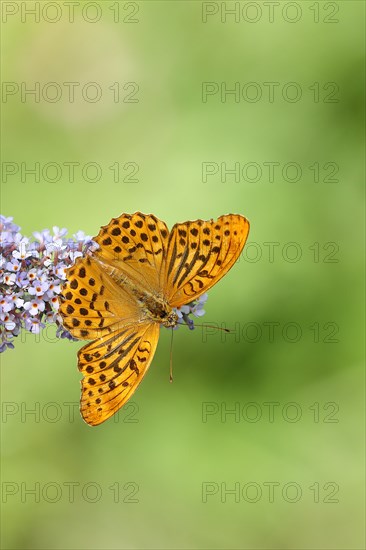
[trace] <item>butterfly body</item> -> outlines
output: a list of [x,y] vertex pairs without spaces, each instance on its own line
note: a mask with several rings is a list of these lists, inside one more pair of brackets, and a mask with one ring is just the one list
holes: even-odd
[[178,315],[170,308],[168,304],[158,300],[151,297],[146,299],[143,306],[145,312],[148,318],[153,322],[157,322],[161,324],[167,328],[171,328],[175,326],[178,322]]
[[84,376],[82,384],[81,413],[86,422],[92,425],[100,424],[115,413],[133,394],[147,371],[156,349],[161,325],[169,328],[177,325],[179,321],[176,309],[197,299],[225,275],[238,258],[244,246],[249,230],[249,223],[243,216],[230,214],[211,221],[196,220],[174,225],[170,233],[165,223],[154,216],[138,213],[124,214],[102,227],[95,240],[100,248],[77,260],[67,272],[67,281],[62,292],[60,311],[65,326],[76,338],[92,340],[78,352],[78,366]]
[[102,270],[106,272],[119,286],[136,299],[136,305],[141,309],[141,320],[143,320],[160,323],[167,327],[173,327],[177,324],[178,316],[169,305],[167,301],[161,293],[151,292],[143,288],[137,278],[128,277],[121,270],[104,263],[99,260],[99,264]]

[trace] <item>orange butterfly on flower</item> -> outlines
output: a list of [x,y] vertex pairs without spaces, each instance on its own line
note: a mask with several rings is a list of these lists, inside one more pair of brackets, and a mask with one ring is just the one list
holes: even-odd
[[158,341],[160,326],[174,327],[180,322],[176,309],[195,301],[220,280],[236,262],[245,244],[249,230],[249,221],[241,215],[228,214],[211,221],[196,220],[177,224],[169,231],[165,223],[154,216],[137,212],[131,215],[124,214],[102,227],[95,241],[99,248],[76,260],[75,264],[67,270],[67,280],[62,291],[60,310],[65,327],[78,339],[93,340],[78,351],[78,368],[83,373],[81,403],[81,412],[84,419],[89,425],[98,425],[116,413],[131,397],[146,373],[154,355]]

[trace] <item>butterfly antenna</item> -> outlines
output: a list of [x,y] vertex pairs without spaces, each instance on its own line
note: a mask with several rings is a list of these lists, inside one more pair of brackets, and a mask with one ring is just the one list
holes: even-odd
[[[203,324],[198,324],[194,323],[194,328],[197,327],[210,328],[223,331],[227,333],[229,333],[234,332],[230,329],[211,325]],[[183,322],[180,326],[184,326]]]
[[170,359],[170,379],[169,377],[171,384],[173,381],[173,339],[174,331],[172,326],[171,333],[171,340]]

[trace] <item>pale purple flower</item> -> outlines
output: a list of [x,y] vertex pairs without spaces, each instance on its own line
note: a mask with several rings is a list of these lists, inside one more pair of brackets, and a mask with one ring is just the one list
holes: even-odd
[[27,273],[23,271],[18,272],[16,282],[16,283],[19,288],[24,288],[28,286],[30,280]]
[[57,297],[58,296],[53,296],[49,301],[49,302],[52,306],[55,311],[58,311],[59,307],[59,301]]
[[5,285],[9,286],[13,286],[15,284],[16,280],[16,274],[14,273],[6,273],[5,271],[4,276],[4,281]]
[[30,299],[32,300],[24,304],[24,309],[30,313],[30,315],[34,316],[38,315],[39,312],[43,312],[45,309],[45,302],[42,300],[38,298],[34,299]]
[[179,328],[179,325],[183,324],[187,324],[190,330],[194,330],[194,320],[189,316],[202,317],[205,313],[203,307],[208,298],[208,294],[204,292],[198,299],[193,301],[188,304],[174,309],[178,316],[178,323],[175,328]]
[[80,242],[84,244],[91,243],[93,242],[91,236],[87,235],[82,231],[79,231],[74,234],[73,233],[73,238],[78,242]]
[[17,259],[13,258],[10,262],[6,262],[5,269],[12,272],[17,272],[20,270],[21,264]]
[[28,291],[32,296],[42,296],[49,288],[49,284],[47,281],[35,280],[29,288]]
[[10,314],[8,315],[1,315],[0,318],[1,320],[4,324],[6,330],[11,332],[12,331],[13,331],[16,326],[15,318],[14,315]]
[[41,330],[41,329],[45,327],[45,323],[42,323],[39,318],[35,317],[31,317],[33,318],[27,318],[25,322],[26,329],[31,332],[35,334],[38,334]]
[[37,241],[38,241],[42,244],[45,244],[52,241],[52,237],[49,230],[47,229],[46,229],[41,232],[33,232],[33,235]]
[[54,235],[52,239],[54,241],[58,240],[62,242],[63,241],[63,237],[67,234],[68,230],[65,228],[60,229],[59,227],[55,226],[53,226],[53,229]]
[[7,313],[13,309],[13,303],[10,296],[6,296],[0,295],[0,313]]

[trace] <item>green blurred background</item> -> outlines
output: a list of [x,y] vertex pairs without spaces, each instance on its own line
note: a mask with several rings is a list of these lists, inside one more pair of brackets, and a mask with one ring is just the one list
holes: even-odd
[[[80,377],[75,364],[80,344],[55,340],[52,330],[40,337],[25,334],[2,358],[2,547],[8,549],[158,549],[162,548],[329,549],[364,548],[363,463],[364,438],[363,339],[363,80],[364,2],[279,2],[270,21],[268,3],[238,1],[236,15],[226,14],[220,3],[149,1],[77,3],[72,23],[66,3],[40,2],[40,22],[23,8],[34,9],[35,2],[3,2],[3,79],[15,92],[3,98],[3,168],[16,167],[15,175],[3,174],[1,212],[20,225],[24,234],[56,225],[96,236],[100,227],[123,212],[153,212],[170,226],[177,222],[238,211],[252,222],[246,252],[228,275],[210,293],[204,321],[234,328],[234,334],[180,329],[174,337],[174,384],[169,384],[170,333],[163,330],[153,366],[132,401],[117,417],[94,429],[86,425],[77,412]],[[203,82],[240,86],[241,96],[213,94],[202,100]],[[40,101],[16,91],[22,82],[30,89],[40,82]],[[99,102],[86,101],[80,90],[93,96],[92,81],[103,91]],[[239,162],[243,174],[222,176],[221,163],[229,169]],[[21,169],[40,163],[40,181]],[[69,101],[65,82],[76,82],[74,103]],[[43,87],[54,81],[62,92],[60,100],[50,101],[56,89]],[[287,163],[299,163],[302,177],[296,180]],[[49,162],[58,163],[61,173],[43,171]],[[76,162],[74,182],[69,176],[66,163]],[[217,173],[202,178],[203,162]],[[268,162],[277,163],[272,182],[268,176]],[[275,82],[273,101],[269,99],[267,82]],[[302,92],[298,101],[290,101],[295,90]],[[109,168],[120,164],[119,177]],[[257,89],[263,96],[250,102]],[[91,164],[98,164],[99,180]]]

